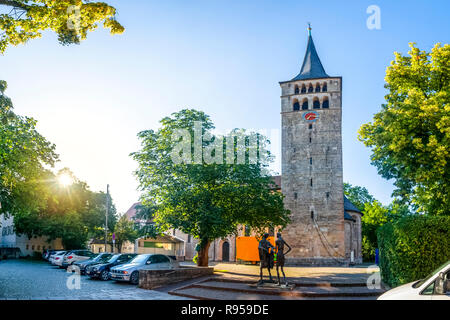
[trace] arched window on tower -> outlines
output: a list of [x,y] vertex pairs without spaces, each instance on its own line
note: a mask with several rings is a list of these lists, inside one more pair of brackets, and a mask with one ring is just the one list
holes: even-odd
[[316,83],[315,90],[315,92],[320,92],[321,88],[320,87],[320,83]]
[[327,83],[325,83],[327,82],[323,83],[322,90],[322,92],[327,92]]
[[313,101],[313,109],[320,109],[320,102],[318,98],[316,96]]
[[308,89],[308,93],[313,93],[314,91],[313,85],[311,84],[310,84]]
[[301,93],[306,93],[307,92],[305,84],[302,84]]
[[299,111],[300,109],[300,104],[298,100],[294,100],[293,109],[293,111]]
[[305,99],[302,104],[302,110],[308,110],[309,108],[308,100],[306,99]]
[[300,91],[298,85],[296,85],[295,88],[295,94],[299,94]]
[[324,97],[322,105],[323,110],[324,109],[328,109],[329,107],[329,99],[328,97]]

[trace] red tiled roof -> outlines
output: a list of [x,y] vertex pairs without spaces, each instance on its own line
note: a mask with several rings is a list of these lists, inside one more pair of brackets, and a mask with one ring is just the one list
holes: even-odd
[[141,205],[141,203],[139,202],[136,203],[131,206],[131,207],[125,214],[129,220],[131,220],[136,216],[137,210],[137,206]]

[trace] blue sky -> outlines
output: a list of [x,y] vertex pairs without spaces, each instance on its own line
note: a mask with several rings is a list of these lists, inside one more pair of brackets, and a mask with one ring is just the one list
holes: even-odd
[[[298,74],[305,52],[307,40],[307,21],[312,23],[314,43],[328,75],[343,77],[343,126],[344,180],[353,184],[364,186],[377,198],[386,204],[390,202],[392,184],[379,176],[369,160],[370,152],[357,138],[357,130],[362,124],[370,121],[385,99],[384,75],[395,51],[407,53],[409,42],[416,42],[420,48],[429,51],[436,42],[449,43],[450,25],[449,19],[450,3],[446,0],[436,1],[323,0],[319,1],[171,0],[114,0],[109,2],[117,8],[119,21],[126,27],[126,33],[112,37],[103,28],[89,35],[88,39],[79,46],[64,47],[58,44],[54,34],[48,33],[24,46],[10,48],[0,60],[0,78],[9,82],[8,95],[13,99],[16,113],[36,117],[39,131],[56,145],[61,158],[58,168],[68,167],[95,190],[104,190],[109,182],[112,195],[120,212],[126,211],[138,198],[137,183],[132,173],[137,166],[128,155],[140,147],[136,135],[141,130],[158,127],[159,119],[183,108],[197,108],[209,114],[220,131],[238,127],[254,129],[280,130],[280,81],[289,80]],[[365,11],[372,4],[381,8],[381,30],[369,30],[365,24],[369,16]],[[279,158],[272,168],[280,172]]]

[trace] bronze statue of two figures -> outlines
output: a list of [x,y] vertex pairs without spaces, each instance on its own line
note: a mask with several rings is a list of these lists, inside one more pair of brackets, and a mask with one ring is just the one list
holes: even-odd
[[[281,285],[280,278],[279,269],[281,268],[285,284],[287,285],[286,278],[284,271],[285,257],[291,250],[291,247],[285,242],[280,233],[278,233],[274,248],[272,245],[267,239],[269,236],[269,234],[264,234],[263,239],[259,243],[260,270],[260,279],[259,284],[263,284],[263,269],[267,267],[270,279],[270,282],[273,282],[272,276],[270,270],[276,265],[278,285]],[[288,251],[284,252],[284,246],[288,247]]]

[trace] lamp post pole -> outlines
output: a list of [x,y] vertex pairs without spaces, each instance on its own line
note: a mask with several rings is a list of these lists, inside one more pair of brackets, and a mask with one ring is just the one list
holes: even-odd
[[109,184],[107,185],[106,202],[106,207],[105,224],[105,252],[107,252],[107,244],[108,224],[108,220],[109,202]]

